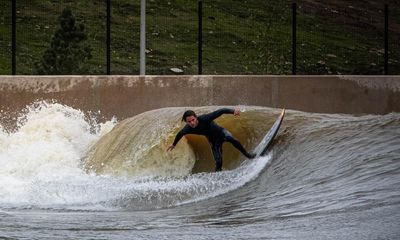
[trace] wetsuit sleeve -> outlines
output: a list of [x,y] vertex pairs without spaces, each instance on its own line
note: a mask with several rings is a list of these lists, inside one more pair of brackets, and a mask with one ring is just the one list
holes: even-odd
[[188,133],[188,131],[187,127],[184,127],[183,129],[178,132],[172,145],[175,146],[177,146],[175,145],[179,142],[182,137]]
[[234,109],[225,108],[221,108],[223,109],[220,109],[205,115],[203,115],[203,120],[210,121],[212,121],[224,114],[232,114],[234,113]]

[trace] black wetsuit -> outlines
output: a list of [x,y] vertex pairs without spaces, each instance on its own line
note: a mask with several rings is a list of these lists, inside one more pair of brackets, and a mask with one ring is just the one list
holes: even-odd
[[211,113],[198,116],[198,125],[194,128],[187,125],[179,132],[177,134],[173,143],[174,147],[182,137],[187,134],[191,134],[202,135],[206,136],[211,146],[212,151],[216,165],[216,171],[222,171],[222,145],[224,141],[230,142],[236,148],[243,154],[247,157],[250,158],[254,157],[254,155],[247,152],[244,148],[239,141],[234,138],[231,133],[222,127],[216,124],[213,120],[219,117],[223,114],[233,114],[235,110],[231,109],[224,108],[218,110]]

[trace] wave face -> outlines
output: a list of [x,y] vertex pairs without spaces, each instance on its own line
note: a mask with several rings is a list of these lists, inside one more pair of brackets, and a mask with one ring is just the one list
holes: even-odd
[[[18,129],[13,132],[0,130],[0,207],[4,209],[17,208],[85,210],[121,209],[132,210],[161,209],[196,204],[201,211],[210,208],[224,196],[224,201],[241,202],[243,208],[254,209],[253,216],[260,219],[294,217],[326,212],[345,211],[349,208],[399,204],[400,200],[400,114],[394,113],[382,116],[363,116],[314,114],[292,111],[287,112],[271,152],[266,156],[251,160],[247,160],[228,144],[224,145],[224,172],[213,173],[214,163],[207,141],[202,136],[189,136],[183,139],[172,152],[166,153],[167,146],[172,143],[175,135],[183,125],[180,121],[181,115],[188,108],[165,108],[144,113],[117,123],[113,120],[103,123],[98,123],[78,110],[59,104],[39,103],[29,107],[19,120]],[[276,109],[245,106],[240,117],[225,115],[216,121],[226,128],[249,149],[253,149],[272,125],[281,110]],[[218,107],[193,108],[199,115],[218,109]]]
[[[142,176],[173,177],[179,177],[198,172],[211,171],[216,167],[206,138],[202,136],[190,135],[182,139],[172,153],[167,153],[166,149],[173,141],[176,134],[184,125],[180,120],[185,108],[165,108],[144,113],[122,121],[109,133],[98,141],[88,152],[86,160],[87,170],[92,170],[98,174],[108,173],[114,175],[136,177]],[[241,117],[237,118],[227,113],[215,121],[227,129],[247,147],[253,147],[257,140],[263,137],[273,121],[273,115],[268,116],[254,107],[250,112],[243,113]],[[223,167],[228,170],[234,169],[240,165],[244,159],[240,156],[238,151],[226,143],[223,150],[225,162]],[[199,114],[211,112],[218,108],[213,107],[193,108]]]

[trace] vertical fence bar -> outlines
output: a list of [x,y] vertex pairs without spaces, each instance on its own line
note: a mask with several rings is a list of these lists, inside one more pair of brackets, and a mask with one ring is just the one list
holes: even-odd
[[146,69],[145,57],[146,39],[146,0],[141,0],[140,20],[140,75],[145,75]]
[[202,45],[203,41],[202,26],[202,1],[200,1],[202,0],[198,1],[198,75],[201,75],[202,73]]
[[111,69],[111,0],[107,0],[107,23],[106,36],[107,34],[106,41],[106,54],[107,70],[107,75],[110,75]]
[[12,55],[11,65],[12,71],[12,75],[16,75],[16,0],[12,0],[12,45],[11,49]]
[[296,71],[297,65],[296,61],[297,55],[296,49],[297,51],[297,19],[296,14],[297,4],[298,3],[294,2],[292,4],[292,74],[295,75],[296,75]]
[[389,35],[388,33],[389,31],[388,27],[389,23],[389,9],[388,4],[385,4],[385,25],[384,42],[385,40],[384,46],[385,50],[384,57],[385,58],[384,63],[384,74],[387,75],[388,75],[388,68],[389,50],[389,39],[388,41]]

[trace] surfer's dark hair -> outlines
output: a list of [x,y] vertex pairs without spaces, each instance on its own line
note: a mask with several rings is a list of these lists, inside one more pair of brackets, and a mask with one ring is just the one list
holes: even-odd
[[192,116],[193,116],[197,118],[197,116],[195,112],[191,110],[188,110],[184,112],[182,119],[183,122],[185,122],[187,117]]

